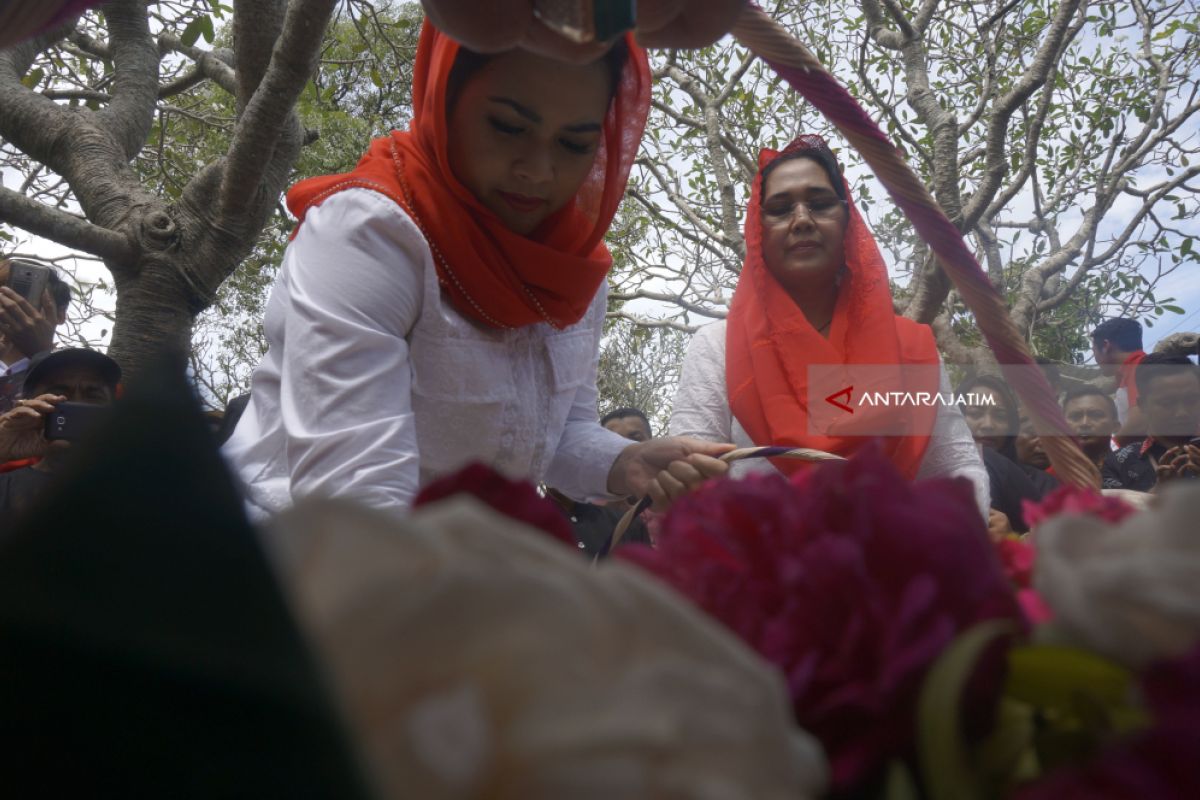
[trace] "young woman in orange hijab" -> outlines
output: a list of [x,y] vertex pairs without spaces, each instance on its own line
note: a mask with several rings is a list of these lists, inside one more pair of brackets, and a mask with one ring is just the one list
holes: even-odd
[[[910,479],[959,474],[973,480],[982,514],[988,507],[986,472],[958,407],[948,402],[885,408],[860,402],[863,380],[886,380],[892,383],[877,388],[909,394],[940,394],[945,401],[952,395],[929,328],[895,314],[884,262],[852,200],[833,153],[819,136],[802,136],[780,152],[762,151],[745,221],[746,258],[727,319],[697,331],[685,359],[670,426],[671,433],[745,446],[781,445],[812,448],[847,457],[875,438],[898,469]],[[662,493],[673,498],[694,486],[700,479],[724,472],[715,460],[694,458],[695,466],[676,466],[659,478]],[[836,389],[858,382],[857,392],[841,399],[855,411],[849,415],[826,403],[829,387],[811,385],[810,367],[828,368],[849,382],[829,384]],[[806,461],[736,461],[732,472],[805,469]]]
[[475,460],[513,476],[546,481],[578,500],[641,493],[659,470],[692,452],[719,453],[710,443],[669,440],[633,444],[596,424],[596,368],[605,307],[605,276],[612,261],[602,241],[621,199],[649,109],[650,77],[645,53],[626,36],[604,59],[585,65],[557,63],[521,50],[487,56],[464,50],[426,22],[415,57],[412,125],[375,141],[352,172],[303,180],[288,193],[288,207],[300,220],[263,320],[270,349],[253,377],[251,399],[225,450],[243,479],[252,510],[268,515],[303,495],[349,496],[380,508],[404,511],[421,485]]

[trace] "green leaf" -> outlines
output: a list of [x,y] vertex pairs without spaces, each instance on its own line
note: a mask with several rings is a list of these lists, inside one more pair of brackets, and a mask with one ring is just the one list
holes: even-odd
[[915,781],[910,771],[903,761],[893,760],[888,764],[883,800],[920,800],[920,794],[916,786]]
[[986,796],[979,777],[973,769],[963,740],[960,710],[963,690],[986,648],[997,640],[1014,632],[1014,624],[1005,620],[995,620],[979,624],[962,634],[945,649],[935,662],[924,680],[918,703],[917,725],[919,763],[930,800],[972,800]]
[[35,68],[29,72],[26,76],[21,79],[21,83],[27,88],[32,89],[36,87],[39,82],[43,79],[45,72],[40,68]]
[[1113,707],[1126,706],[1129,701],[1133,675],[1128,670],[1093,653],[1069,647],[1053,645],[1037,645],[1015,648],[1009,652],[1009,673],[1006,693],[1009,697],[1023,701],[1040,708],[1072,709],[1082,694],[1099,700],[1106,706]]
[[180,37],[182,42],[189,47],[195,45],[202,31],[203,21],[208,17],[197,17],[190,22],[185,28]]
[[1173,305],[1163,305],[1159,308],[1166,311],[1177,314],[1184,314],[1185,310],[1179,306]]
[[213,43],[215,36],[212,18],[208,14],[200,18],[201,26],[201,32],[206,42],[211,45]]
[[975,750],[975,762],[983,773],[994,783],[1002,787],[1011,786],[1038,775],[1036,754],[1033,748],[1035,731],[1034,722],[1034,710],[1029,705],[1002,697],[994,730]]

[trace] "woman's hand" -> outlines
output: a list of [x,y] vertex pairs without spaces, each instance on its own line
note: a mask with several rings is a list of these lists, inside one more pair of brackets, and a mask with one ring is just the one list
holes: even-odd
[[43,456],[51,444],[43,436],[46,415],[54,411],[57,404],[66,400],[65,396],[44,394],[35,398],[19,400],[14,408],[0,416],[0,462],[26,458]]
[[663,510],[679,497],[691,491],[708,479],[724,475],[730,466],[716,457],[736,448],[731,444],[721,444],[688,437],[666,437],[630,445],[621,452],[609,473],[608,488],[612,494],[641,497],[648,494],[653,500],[655,510]]

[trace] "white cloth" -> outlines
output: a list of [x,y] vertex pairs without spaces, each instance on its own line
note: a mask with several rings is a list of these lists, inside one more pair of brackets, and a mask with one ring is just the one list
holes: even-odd
[[0,376],[8,377],[17,374],[26,370],[30,363],[30,358],[24,357],[12,363],[8,364],[0,360]]
[[349,188],[311,209],[287,251],[263,321],[270,349],[253,376],[251,398],[224,452],[244,482],[253,514],[278,512],[301,496],[352,497],[382,510],[405,511],[420,487],[471,462],[482,461],[511,477],[544,480],[569,496],[582,500],[606,498],[607,475],[618,453],[630,442],[598,425],[596,378],[599,344],[606,306],[605,289],[600,290],[581,322],[558,332],[545,323],[512,330],[483,329],[442,301],[432,255],[418,228],[399,205],[370,190]]
[[1128,417],[1130,406],[1128,389],[1123,386],[1119,386],[1114,393],[1114,402],[1116,406],[1120,425],[1124,425]]
[[[742,448],[756,445],[732,414],[727,395],[725,364],[726,323],[721,321],[701,328],[693,337],[684,360],[668,432],[674,436],[692,436],[711,441],[730,442]],[[930,442],[918,471],[917,480],[937,477],[960,476],[972,481],[978,506],[986,520],[990,503],[989,481],[984,464],[960,410],[955,406],[940,405],[938,409]],[[775,468],[765,459],[752,459],[733,463],[730,473],[734,478],[755,472],[775,472]],[[945,395],[952,391],[943,366],[939,391]]]

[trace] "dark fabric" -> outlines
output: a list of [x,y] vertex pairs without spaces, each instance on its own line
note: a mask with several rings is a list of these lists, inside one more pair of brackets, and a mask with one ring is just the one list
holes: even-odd
[[92,443],[80,445],[59,483],[43,494],[22,524],[0,536],[0,735],[6,786],[31,788],[37,797],[287,798],[364,798],[370,795],[318,667],[295,624],[255,534],[242,515],[241,502],[186,383],[182,363],[170,363],[148,373],[168,377],[136,386]]
[[[571,523],[573,531],[580,548],[590,557],[594,557],[603,552],[623,514],[624,510],[584,503],[574,503],[570,510],[560,508]],[[640,519],[635,519],[617,547],[633,542],[649,544],[650,538],[644,522]]]
[[16,525],[21,517],[33,503],[36,498],[53,482],[53,475],[30,467],[26,467],[0,474],[0,532]]
[[1014,531],[1021,533],[1027,532],[1029,528],[1024,518],[1022,507],[1022,500],[1039,501],[1046,492],[1038,488],[1018,463],[989,447],[983,447],[983,459],[989,478],[991,498],[991,507],[1003,513],[1007,516]]
[[26,374],[28,368],[24,368],[14,373],[0,376],[0,413],[7,412],[14,407],[21,394]]
[[1060,486],[1060,482],[1057,477],[1048,473],[1047,471],[1025,463],[1017,462],[1019,467],[1030,481],[1038,493],[1039,499]]
[[1125,489],[1146,492],[1153,490],[1157,483],[1154,463],[1160,461],[1168,448],[1163,444],[1155,442],[1143,453],[1144,440],[1126,446],[1106,456],[1101,469],[1102,487],[1108,489]]

